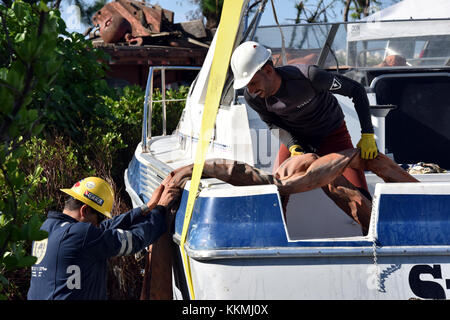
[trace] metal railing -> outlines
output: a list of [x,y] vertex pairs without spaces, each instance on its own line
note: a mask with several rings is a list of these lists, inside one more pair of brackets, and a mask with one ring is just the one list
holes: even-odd
[[[144,112],[143,116],[142,137],[142,152],[148,152],[147,139],[151,138],[152,113],[153,109],[153,103],[163,103],[162,112],[163,136],[166,135],[166,102],[184,101],[187,99],[166,99],[166,94],[165,71],[168,70],[200,70],[202,67],[176,66],[150,66],[149,71],[146,87],[144,102]],[[156,70],[161,70],[161,83],[162,99],[153,101],[153,75]]]

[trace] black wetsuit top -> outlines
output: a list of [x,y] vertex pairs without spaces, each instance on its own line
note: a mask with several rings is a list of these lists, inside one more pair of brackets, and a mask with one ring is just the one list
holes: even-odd
[[282,80],[279,90],[271,97],[264,99],[257,96],[252,96],[246,88],[244,95],[247,102],[260,116],[270,129],[281,129],[287,131],[287,139],[285,133],[284,138],[279,139],[288,147],[297,144],[301,146],[307,151],[313,151],[318,148],[323,139],[342,125],[344,118],[343,112],[337,100],[333,94],[340,94],[352,98],[360,123],[362,133],[374,133],[371,121],[368,100],[364,87],[357,82],[344,76],[323,70],[313,65],[288,65],[274,69],[281,76]]

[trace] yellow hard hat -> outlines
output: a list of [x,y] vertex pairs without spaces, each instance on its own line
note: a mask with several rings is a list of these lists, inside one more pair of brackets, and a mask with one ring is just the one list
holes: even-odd
[[114,193],[110,185],[104,180],[100,178],[96,177],[89,177],[79,181],[73,185],[72,189],[60,189],[60,190],[91,207],[107,217],[111,219],[111,212],[114,200]]

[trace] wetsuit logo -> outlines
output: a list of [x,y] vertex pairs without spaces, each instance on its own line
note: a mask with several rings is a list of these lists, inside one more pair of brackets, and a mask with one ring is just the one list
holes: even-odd
[[331,84],[330,90],[337,90],[341,88],[342,86],[340,82],[335,78],[333,80],[332,86]]
[[314,98],[309,98],[309,99],[296,107],[299,109],[310,103],[313,99]]

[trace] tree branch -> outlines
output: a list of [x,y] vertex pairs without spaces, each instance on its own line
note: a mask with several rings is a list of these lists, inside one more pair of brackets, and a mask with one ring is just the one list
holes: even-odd
[[365,17],[367,17],[369,15],[370,1],[371,0],[366,0],[365,6],[363,12]]
[[63,1],[61,0],[56,0],[55,2],[54,0],[53,7],[54,9],[58,9],[59,11],[60,7],[60,3]]
[[346,22],[348,21],[348,17],[351,1],[352,0],[346,0],[344,10],[343,17],[343,21]]

